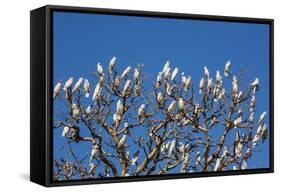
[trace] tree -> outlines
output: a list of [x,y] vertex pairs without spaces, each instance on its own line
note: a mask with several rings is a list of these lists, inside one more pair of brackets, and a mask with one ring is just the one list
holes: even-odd
[[[54,112],[57,117],[53,127],[62,131],[61,139],[67,141],[65,148],[68,153],[61,158],[53,160],[53,180],[80,179],[125,176],[133,176],[178,173],[235,170],[247,169],[247,162],[249,158],[257,156],[256,149],[257,145],[261,145],[267,137],[267,126],[264,121],[267,113],[263,112],[258,119],[254,117],[258,112],[255,107],[256,103],[255,95],[259,89],[259,78],[243,87],[241,79],[243,71],[236,76],[232,73],[230,60],[226,64],[223,72],[225,79],[218,70],[214,79],[210,75],[208,68],[204,66],[203,77],[198,84],[193,82],[191,76],[179,75],[179,68],[171,70],[169,61],[166,62],[162,71],[158,73],[155,83],[150,88],[143,86],[146,76],[143,63],[133,69],[130,65],[122,72],[118,71],[116,66],[117,60],[114,56],[105,71],[101,64],[97,63],[97,69],[93,74],[93,81],[81,78],[74,84],[74,77],[69,78],[61,91],[62,80],[54,88]],[[83,157],[77,155],[72,145],[79,146],[84,142],[91,146]],[[63,109],[56,109],[56,102],[60,102],[64,105]],[[223,79],[232,82],[230,86],[223,86]]]

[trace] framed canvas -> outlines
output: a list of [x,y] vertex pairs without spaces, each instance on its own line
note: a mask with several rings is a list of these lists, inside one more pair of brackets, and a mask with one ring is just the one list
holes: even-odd
[[52,186],[182,178],[263,173],[273,172],[273,42],[273,19],[266,19],[137,11],[57,6],[49,5],[31,11],[31,132],[30,177],[31,181],[46,186]]

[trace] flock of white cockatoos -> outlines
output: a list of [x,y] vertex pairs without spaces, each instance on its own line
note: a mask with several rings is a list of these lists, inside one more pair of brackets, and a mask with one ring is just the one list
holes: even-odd
[[[60,79],[54,87],[53,94],[53,99],[62,98],[60,94],[62,87],[65,94],[65,98],[72,101],[71,110],[72,118],[78,120],[83,111],[83,116],[87,116],[93,111],[94,103],[91,104],[84,110],[73,101],[72,96],[78,92],[88,98],[92,92],[92,102],[98,101],[103,94],[102,90],[106,88],[104,84],[105,80],[105,71],[99,62],[97,66],[98,81],[95,87],[90,84],[90,80],[80,77],[74,85],[74,78],[70,77],[64,84]],[[199,83],[199,97],[202,97],[202,100],[207,97],[211,99],[214,103],[224,103],[228,98],[238,105],[246,96],[239,87],[239,82],[237,78],[231,71],[231,62],[227,60],[223,73],[225,77],[231,79],[231,91],[227,95],[226,90],[223,86],[223,78],[220,71],[216,71],[215,81],[211,77],[208,68],[204,65],[203,75]],[[176,67],[173,71],[170,67],[170,60],[164,64],[163,70],[157,74],[156,81],[154,85],[155,91],[155,100],[160,109],[164,109],[169,114],[174,114],[185,113],[188,101],[182,96],[176,97],[174,92],[178,90],[177,77],[180,70]],[[127,66],[120,76],[116,75],[112,86],[119,87],[123,81],[125,86],[120,89],[120,98],[116,104],[116,110],[112,118],[115,123],[121,121],[126,107],[123,98],[127,98],[133,93],[138,97],[141,93],[141,78],[140,68],[135,68],[133,72],[131,66]],[[259,87],[259,80],[257,77],[249,86],[251,92],[248,93],[251,98],[248,107],[250,116],[246,120],[241,108],[238,109],[237,116],[233,115],[233,119],[228,126],[233,127],[234,129],[246,127],[251,124],[255,127],[254,117],[256,102],[255,94]],[[191,144],[179,142],[175,139],[162,143],[159,152],[170,158],[177,151],[180,153],[182,165],[181,171],[184,173],[190,162],[190,158]],[[265,119],[267,112],[263,112],[260,117],[257,123],[258,128],[252,139],[252,146],[254,149],[260,140],[266,140],[268,128]],[[194,119],[179,116],[183,126],[193,124],[196,119],[200,119],[202,113],[204,112],[199,102],[193,104],[193,113]],[[241,136],[239,131],[237,131],[234,143],[234,149],[235,153],[233,158],[241,158],[243,154],[245,135]],[[224,146],[221,155],[217,156],[212,171],[220,171],[226,169],[222,166],[226,161],[229,154],[228,147]],[[190,75],[186,76],[183,71],[181,74],[180,85],[185,92],[194,91],[194,84]],[[141,103],[135,113],[137,116],[137,122],[147,118],[147,103]],[[93,161],[98,152],[98,145],[94,142],[90,156],[89,173],[94,172],[95,167]],[[110,74],[114,73],[117,58],[113,57],[109,62],[108,73]],[[199,150],[195,154],[195,164],[202,167],[202,155],[203,151]],[[128,135],[124,134],[120,138],[117,147],[119,149],[126,146],[126,139],[128,139]],[[136,151],[130,161],[132,166],[136,165],[140,154],[139,150]],[[61,136],[66,138],[71,131],[71,125],[65,125]],[[215,115],[210,118],[210,127],[216,125],[219,121]],[[239,169],[247,169],[247,159],[244,158]],[[207,127],[198,125],[197,128],[204,132],[207,132]],[[252,148],[248,148],[246,155],[250,155]],[[130,126],[127,121],[124,124],[125,129]],[[132,81],[129,77],[132,70],[133,75]],[[235,164],[232,169],[237,169]],[[167,99],[167,96],[174,99]]]

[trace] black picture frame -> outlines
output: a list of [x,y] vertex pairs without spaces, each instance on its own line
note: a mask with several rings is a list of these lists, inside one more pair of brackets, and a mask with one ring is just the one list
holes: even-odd
[[[91,184],[119,182],[125,182],[154,180],[188,178],[218,176],[266,173],[274,173],[274,75],[274,19],[269,19],[253,18],[204,15],[160,12],[139,11],[131,10],[106,9],[98,8],[75,7],[51,5],[46,6],[30,11],[30,66],[31,75],[30,86],[31,84],[30,99],[30,121],[31,125],[30,130],[30,180],[41,185],[50,187],[57,186]],[[52,84],[53,86],[52,61],[53,57],[52,50],[52,15],[53,11],[76,12],[106,14],[115,15],[138,16],[147,17],[170,18],[184,19],[201,20],[218,21],[268,24],[270,27],[270,86],[270,144],[270,167],[262,169],[253,169],[234,171],[214,172],[179,174],[144,176],[136,177],[136,176],[112,178],[93,179],[65,181],[56,182],[52,181],[52,154],[53,148],[52,144],[53,140],[51,131],[52,123]]]

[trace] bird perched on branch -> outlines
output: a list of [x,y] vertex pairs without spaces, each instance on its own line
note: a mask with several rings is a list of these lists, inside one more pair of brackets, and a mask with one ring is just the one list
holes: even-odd
[[160,71],[157,76],[156,83],[155,87],[156,86],[157,89],[161,84],[162,78],[162,74]]
[[239,116],[238,118],[234,120],[234,127],[236,127],[240,126],[240,125],[242,122],[242,116]]
[[96,86],[95,91],[94,89],[94,93],[92,99],[93,101],[99,97],[102,89],[102,87],[100,83],[99,82]]
[[255,95],[253,95],[250,103],[250,112],[253,112],[254,111],[255,103],[256,105]]
[[122,102],[120,101],[122,100],[118,100],[116,108],[117,110],[117,114],[122,114],[124,109],[124,106]]
[[69,130],[70,130],[69,126],[64,126],[62,133],[62,135],[60,136],[65,137]]
[[222,81],[222,76],[220,75],[220,71],[216,71],[216,80],[219,85],[221,85]]
[[79,107],[74,103],[72,103],[72,114],[73,118],[78,119],[80,111]]
[[168,112],[170,112],[170,113],[174,111],[175,111],[176,107],[176,101],[172,101],[169,106],[168,108]]
[[84,85],[85,97],[89,97],[90,89],[90,85],[88,79],[84,79]]
[[258,123],[258,125],[262,124],[264,121],[265,117],[267,114],[266,110],[265,112],[263,112],[260,116]]
[[122,79],[129,74],[131,70],[131,66],[128,66],[123,72],[121,76],[121,80]]
[[178,73],[178,68],[176,67],[172,73],[171,78],[172,81],[175,79]]
[[230,72],[230,69],[231,61],[228,60],[225,65],[224,73],[225,77],[228,77]]
[[203,90],[205,86],[205,79],[203,78],[201,78],[199,86],[199,93],[202,94],[203,92]]
[[179,109],[180,110],[184,110],[185,104],[185,102],[181,96],[178,101]]
[[257,89],[258,91],[259,86],[259,79],[257,78],[253,81],[255,82],[252,82],[250,86],[253,90],[253,92],[254,94]]
[[81,86],[83,81],[83,78],[82,77],[80,78],[79,79],[75,85],[72,91],[72,93],[76,92],[79,88],[80,89]]
[[163,92],[159,92],[157,95],[157,100],[161,107],[163,107],[163,106],[165,103],[164,97],[162,93]]
[[166,72],[169,67],[170,63],[170,61],[166,61],[166,62],[163,68],[162,73],[163,74]]
[[184,86],[184,90],[187,91],[189,89],[192,82],[191,76],[188,76],[185,81]]
[[53,95],[54,100],[59,94],[60,90],[62,86],[62,82],[61,81],[57,81],[59,82],[55,85]]
[[264,143],[264,142],[267,137],[268,128],[267,124],[264,124],[262,130],[261,131],[261,135],[262,143]]
[[99,64],[98,62],[97,67],[97,72],[100,73],[98,74],[102,76],[103,74],[103,69],[100,62]]
[[123,135],[118,144],[117,148],[119,148],[123,146],[126,140],[126,135]]
[[64,86],[63,90],[66,92],[68,88],[70,88],[74,80],[73,76],[72,78],[71,76],[66,82]]
[[139,80],[140,72],[138,68],[135,68],[134,71],[134,81],[137,86],[139,84]]
[[131,79],[127,80],[124,86],[123,93],[122,92],[123,96],[127,96],[130,95],[130,86],[131,80],[129,80]]
[[139,107],[138,114],[138,120],[139,120],[143,117],[145,117],[145,104],[143,104]]
[[207,79],[209,79],[209,71],[207,67],[205,65],[204,68],[204,74]]
[[114,57],[110,60],[109,65],[109,73],[112,73],[115,65],[116,63],[117,58],[115,57]]

